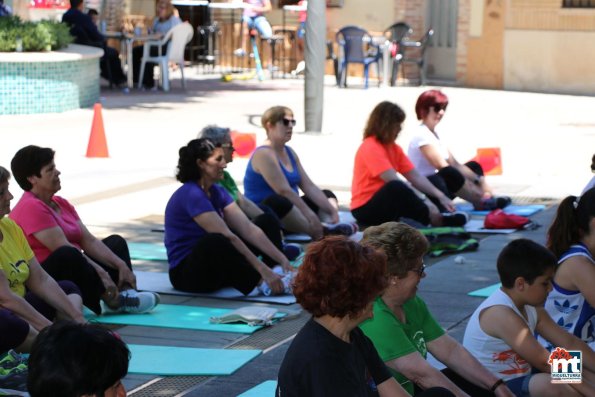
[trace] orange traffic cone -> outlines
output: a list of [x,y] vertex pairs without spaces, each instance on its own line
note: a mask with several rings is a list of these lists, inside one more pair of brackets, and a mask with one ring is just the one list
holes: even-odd
[[96,103],[94,106],[94,114],[92,124],[91,131],[86,154],[86,157],[109,157],[101,110],[103,109],[100,103]]

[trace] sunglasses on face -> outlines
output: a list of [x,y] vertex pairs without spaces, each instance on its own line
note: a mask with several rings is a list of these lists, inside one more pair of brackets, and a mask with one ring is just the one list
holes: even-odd
[[437,113],[440,112],[442,110],[446,111],[447,105],[445,104],[436,104],[430,107]]
[[291,125],[293,128],[296,124],[296,120],[294,119],[283,118],[281,121],[283,124],[283,125],[287,127]]
[[420,276],[418,277],[422,277],[426,268],[426,267],[425,263],[422,263],[422,265],[419,269],[415,270],[414,271]]
[[220,147],[223,148],[230,149],[233,153],[235,150],[235,149],[232,143],[224,143],[223,145],[222,143]]

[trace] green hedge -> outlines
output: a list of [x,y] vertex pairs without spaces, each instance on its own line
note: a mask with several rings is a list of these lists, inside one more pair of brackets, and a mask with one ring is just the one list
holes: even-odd
[[24,22],[17,16],[0,17],[0,52],[15,52],[17,49],[17,42],[20,40],[22,44],[22,51],[27,52],[54,51],[65,47],[69,44],[73,42],[73,37],[70,35],[69,28],[66,24],[47,20],[36,22]]

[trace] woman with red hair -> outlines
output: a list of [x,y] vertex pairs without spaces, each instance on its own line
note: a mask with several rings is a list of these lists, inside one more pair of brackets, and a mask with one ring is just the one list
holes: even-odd
[[[393,378],[371,342],[358,327],[358,323],[372,317],[372,305],[375,298],[386,288],[388,281],[387,277],[386,256],[370,247],[365,247],[343,236],[333,236],[311,244],[295,279],[293,290],[298,302],[313,316],[297,334],[286,354],[279,371],[276,396],[383,396],[408,397],[409,395]],[[422,396],[454,396],[443,388],[434,388],[425,391]]]
[[422,93],[418,99],[415,107],[417,118],[422,122],[411,139],[408,150],[408,156],[416,168],[424,175],[440,190],[450,198],[459,197],[472,203],[476,210],[492,210],[498,208],[503,208],[511,203],[510,198],[505,196],[495,197],[492,193],[490,188],[487,184],[484,176],[484,172],[480,164],[474,161],[470,161],[464,164],[459,163],[443,142],[441,141],[436,129],[445,113],[448,103],[447,95],[438,90],[429,90]]

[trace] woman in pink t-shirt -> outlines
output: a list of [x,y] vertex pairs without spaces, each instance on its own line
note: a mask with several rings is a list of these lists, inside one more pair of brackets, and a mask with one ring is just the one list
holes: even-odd
[[55,195],[61,188],[60,173],[54,164],[54,153],[52,149],[30,145],[19,150],[12,159],[11,168],[16,181],[25,192],[9,216],[22,228],[29,243],[42,267],[56,280],[71,280],[81,289],[84,305],[99,315],[101,311],[100,300],[104,301],[108,308],[119,311],[136,313],[151,311],[158,303],[160,297],[152,292],[136,292],[136,279],[131,269],[130,257],[126,241],[120,235],[112,235],[101,241],[92,235],[80,219],[74,207],[65,199]]
[[[406,117],[404,111],[396,104],[385,101],[378,104],[371,113],[364,131],[363,141],[356,153],[352,183],[352,194],[351,211],[355,218],[364,225],[377,225],[390,221],[397,221],[401,218],[408,218],[424,225],[443,226],[463,226],[468,219],[463,213],[454,213],[454,206],[451,200],[439,190],[424,176],[417,171],[400,146],[395,142],[401,130],[401,126]],[[407,184],[400,179],[399,173],[418,190],[427,195],[425,199],[420,198]]]

